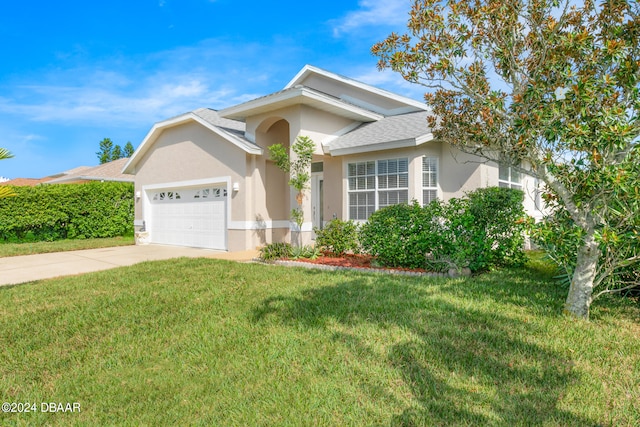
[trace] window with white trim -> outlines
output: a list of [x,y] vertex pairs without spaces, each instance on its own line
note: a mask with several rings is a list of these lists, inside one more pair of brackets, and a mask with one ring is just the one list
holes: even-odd
[[408,158],[397,158],[372,161],[349,163],[347,167],[349,213],[349,219],[358,220],[366,220],[376,209],[395,204],[408,203]]
[[522,181],[521,174],[510,165],[503,163],[499,163],[499,187],[511,188],[518,189],[522,190]]
[[438,157],[422,157],[422,175],[423,197],[423,205],[426,205],[438,198]]

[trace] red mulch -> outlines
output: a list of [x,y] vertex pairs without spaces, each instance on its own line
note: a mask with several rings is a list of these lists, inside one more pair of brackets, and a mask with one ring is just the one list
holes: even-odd
[[357,268],[366,268],[383,269],[418,272],[427,272],[423,269],[412,269],[397,267],[387,267],[381,266],[375,263],[375,258],[369,255],[361,254],[345,254],[339,257],[328,253],[326,253],[315,259],[306,259],[289,260],[294,261],[333,266]]

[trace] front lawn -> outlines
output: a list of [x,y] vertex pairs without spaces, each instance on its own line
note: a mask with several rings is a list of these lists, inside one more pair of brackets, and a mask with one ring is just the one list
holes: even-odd
[[[0,413],[0,424],[59,425],[464,425],[501,426],[524,425],[636,425],[640,424],[640,306],[631,299],[604,299],[594,305],[590,322],[577,321],[560,315],[566,291],[549,281],[549,272],[539,261],[524,269],[503,271],[466,279],[437,279],[348,272],[332,272],[204,259],[183,259],[143,263],[130,267],[0,289],[0,388],[3,402],[36,402],[36,413]],[[80,413],[42,413],[41,402],[80,403]]]
[[133,235],[121,237],[85,239],[68,239],[49,242],[10,243],[0,243],[0,257],[5,257],[46,253],[60,252],[87,249],[132,245],[135,243]]

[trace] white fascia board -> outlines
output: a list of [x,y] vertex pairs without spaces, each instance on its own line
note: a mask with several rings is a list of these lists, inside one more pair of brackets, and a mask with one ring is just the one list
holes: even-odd
[[242,116],[243,121],[246,117],[243,114],[249,111],[265,107],[271,104],[275,104],[285,102],[296,98],[301,95],[301,89],[293,91],[288,91],[269,95],[249,101],[245,102],[241,104],[223,109],[218,111],[220,117],[236,120]]
[[391,109],[386,109],[364,101],[354,97],[342,94],[344,95],[340,95],[340,99],[350,103],[367,109],[381,114],[385,116],[394,116],[420,111],[431,111],[431,108],[424,104],[421,109],[414,106],[408,106]]
[[122,173],[126,173],[133,174],[133,168],[139,160],[150,148],[155,142],[160,133],[166,129],[191,121],[197,122],[248,153],[253,154],[262,154],[263,150],[259,147],[254,147],[249,145],[245,142],[221,130],[194,113],[190,112],[155,124],[145,137],[140,145],[122,169]]
[[356,115],[361,121],[375,121],[380,120],[385,117],[383,115],[349,103],[328,96],[311,89],[304,87],[298,87],[282,92],[270,95],[232,107],[221,110],[217,113],[222,117],[236,120],[245,119],[248,115],[255,114],[250,111],[261,109],[272,105],[274,110],[292,105],[305,104],[305,100],[311,100],[319,102],[340,110],[347,112],[351,115]]
[[420,145],[430,141],[434,140],[434,136],[433,133],[429,132],[429,133],[423,135],[416,138],[416,145]]
[[310,74],[317,74],[346,84],[368,92],[376,94],[383,97],[389,98],[394,100],[414,107],[420,110],[430,111],[432,109],[425,104],[410,98],[402,96],[350,78],[344,77],[339,75],[307,64],[285,87],[285,89],[294,87]]
[[403,148],[415,147],[434,139],[431,133],[420,137],[375,144],[355,146],[336,149],[331,149],[329,146],[329,154],[332,156],[340,156],[364,153],[378,151],[385,151]]

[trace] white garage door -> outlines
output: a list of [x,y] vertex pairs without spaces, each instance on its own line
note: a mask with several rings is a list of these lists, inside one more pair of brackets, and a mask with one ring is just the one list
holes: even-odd
[[226,214],[227,192],[226,188],[212,187],[183,189],[177,188],[151,191],[148,195],[151,203],[151,220],[149,225],[150,239],[152,243],[206,248],[226,250]]

